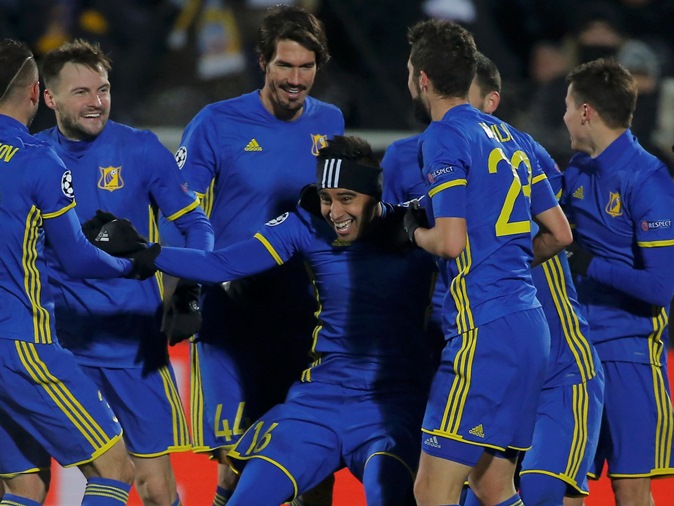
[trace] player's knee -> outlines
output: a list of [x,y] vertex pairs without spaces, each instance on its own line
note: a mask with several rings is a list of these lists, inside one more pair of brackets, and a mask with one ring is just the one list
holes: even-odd
[[142,501],[145,506],[159,506],[172,504],[177,494],[175,487],[170,484],[163,476],[148,475],[150,476],[136,476],[135,481],[136,488]]
[[20,474],[4,480],[4,492],[2,492],[2,487],[0,487],[0,491],[4,496],[4,493],[11,494],[29,499],[41,504],[45,502],[49,489],[51,478],[51,472],[48,468],[36,473]]
[[567,486],[562,480],[540,473],[526,473],[521,476],[520,481],[520,496],[524,504],[534,506],[562,506],[564,502],[564,498]]
[[650,485],[650,478],[626,478],[624,479],[612,479],[611,483],[614,493],[617,506],[651,506],[652,500]]
[[96,477],[107,478],[129,484],[134,483],[135,468],[127,452],[126,447],[122,439],[120,439],[110,449],[89,463],[79,467],[87,479],[91,477]]
[[219,457],[218,459],[219,463],[218,468],[218,486],[226,490],[234,490],[237,484],[239,477],[232,469],[226,461],[223,455],[222,461]]
[[432,485],[428,475],[425,473],[419,473],[414,482],[413,489],[414,499],[419,506],[431,505],[433,493]]
[[132,457],[135,468],[135,484],[139,494],[145,506],[158,506],[172,504],[177,496],[175,478],[171,464],[169,454],[150,458]]

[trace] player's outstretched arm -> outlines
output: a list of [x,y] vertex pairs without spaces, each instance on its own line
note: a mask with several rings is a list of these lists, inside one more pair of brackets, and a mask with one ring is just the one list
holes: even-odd
[[263,272],[280,264],[279,259],[275,259],[265,244],[257,236],[222,249],[211,252],[185,248],[164,247],[154,263],[157,269],[176,277],[192,280],[199,283],[220,283]]

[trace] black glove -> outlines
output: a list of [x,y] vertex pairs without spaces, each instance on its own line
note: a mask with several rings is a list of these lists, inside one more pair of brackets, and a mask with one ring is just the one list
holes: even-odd
[[162,322],[161,331],[165,333],[171,346],[189,338],[201,329],[202,319],[199,302],[200,294],[200,286],[195,283],[181,280],[178,283],[171,299],[165,309]]
[[144,280],[154,275],[157,270],[154,264],[154,261],[161,251],[161,245],[158,243],[154,243],[153,245],[148,247],[144,244],[143,248],[135,253],[128,255],[128,257],[132,262],[133,266],[130,272],[125,277],[131,279]]
[[416,241],[413,233],[420,227],[427,228],[428,224],[425,209],[421,206],[417,200],[410,201],[404,217],[403,224],[404,229],[406,232],[411,243],[416,246]]
[[574,241],[571,245],[566,248],[566,254],[570,269],[574,274],[578,274],[583,276],[587,275],[588,268],[594,256],[589,252],[578,245],[578,243]]
[[139,234],[129,220],[123,219],[118,219],[112,214],[98,210],[95,216],[82,225],[83,232],[90,242],[107,253],[116,256],[128,256],[133,253],[138,252],[146,248],[147,240]]
[[116,216],[108,212],[103,211],[99,209],[93,217],[82,224],[82,231],[89,241],[93,243],[100,230],[105,224],[117,219]]

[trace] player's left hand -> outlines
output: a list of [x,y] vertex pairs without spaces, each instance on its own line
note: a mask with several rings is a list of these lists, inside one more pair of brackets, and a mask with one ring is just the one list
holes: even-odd
[[196,283],[180,280],[164,312],[161,329],[166,335],[171,346],[189,338],[200,330],[202,322],[202,317],[199,303],[200,295],[200,286]]
[[95,216],[82,225],[82,229],[84,234],[90,242],[107,253],[116,256],[128,256],[146,248],[148,240],[141,236],[129,220],[123,219],[119,219],[113,214],[98,210]]
[[417,245],[414,234],[417,229],[421,227],[426,229],[427,225],[427,219],[425,209],[421,206],[417,200],[410,201],[403,220],[403,226],[408,236],[409,240],[413,245]]
[[586,276],[589,267],[594,257],[590,252],[582,248],[575,240],[573,243],[566,248],[566,254],[570,269],[571,269],[572,273]]

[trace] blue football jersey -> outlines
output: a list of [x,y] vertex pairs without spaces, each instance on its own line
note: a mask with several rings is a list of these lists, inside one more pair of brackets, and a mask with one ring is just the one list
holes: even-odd
[[563,206],[574,231],[575,241],[594,255],[586,276],[575,277],[578,296],[592,329],[591,337],[602,360],[614,360],[660,364],[668,321],[668,308],[674,289],[674,226],[674,185],[663,163],[643,149],[628,129],[594,159],[583,153],[575,154],[564,174]]
[[[37,134],[39,138],[51,144],[72,173],[74,186],[78,194],[77,214],[82,222],[93,216],[98,208],[120,217],[129,219],[143,236],[154,242],[159,241],[156,217],[158,209],[172,221],[199,207],[199,200],[184,184],[174,158],[153,133],[134,129],[109,120],[102,133],[91,142],[72,142],[63,137],[56,127]],[[67,275],[55,260],[53,251],[47,248],[51,287],[55,297],[58,332],[63,345],[74,352],[81,364],[95,366],[137,367],[166,362],[165,337],[159,332],[162,312],[162,277],[158,275],[143,281],[124,279],[98,280],[73,278]]]
[[466,218],[467,228],[466,248],[457,259],[442,262],[450,288],[444,304],[445,336],[451,337],[513,312],[541,307],[535,296],[530,266],[533,255],[531,235],[531,217],[558,204],[539,165],[530,161],[534,158],[531,146],[513,136],[514,129],[493,116],[483,114],[468,104],[451,108],[441,121],[433,122],[421,136],[420,143],[424,175],[435,219],[442,217]]
[[297,120],[290,122],[279,120],[263,107],[258,91],[254,91],[239,97],[206,106],[186,127],[176,158],[191,189],[204,197],[204,207],[215,231],[215,248],[220,248],[252,236],[267,219],[294,208],[301,188],[315,180],[317,151],[334,135],[343,134],[344,124],[342,113],[335,107],[307,96],[303,113]]
[[419,164],[419,152],[418,145],[420,134],[395,141],[388,146],[381,161],[381,166],[383,170],[383,190],[382,201],[393,203],[400,203],[419,198],[426,195],[426,185],[422,176]]
[[[317,381],[342,385],[350,388],[373,389],[381,382],[394,388],[395,382],[415,382],[427,384],[431,375],[430,352],[424,330],[424,325],[435,268],[430,257],[421,250],[413,249],[403,253],[386,247],[390,232],[377,233],[382,227],[352,243],[341,242],[324,219],[298,208],[296,212],[286,213],[270,221],[253,238],[210,253],[186,249],[164,248],[157,259],[157,266],[166,272],[207,282],[220,282],[254,274],[284,263],[296,256],[303,258],[310,271],[318,302],[317,325],[313,332],[312,352],[315,361],[302,375],[302,381]],[[386,220],[392,207],[386,205],[382,219]]]

